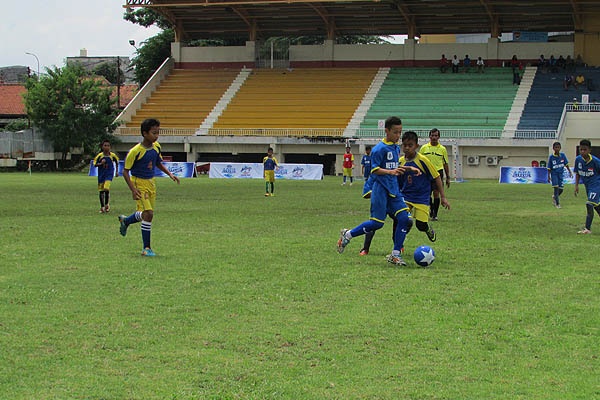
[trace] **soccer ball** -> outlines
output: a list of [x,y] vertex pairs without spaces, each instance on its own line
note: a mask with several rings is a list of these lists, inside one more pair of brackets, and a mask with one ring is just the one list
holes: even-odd
[[417,248],[414,253],[414,260],[419,266],[426,267],[430,266],[434,262],[435,258],[435,253],[433,249],[428,246],[424,245]]

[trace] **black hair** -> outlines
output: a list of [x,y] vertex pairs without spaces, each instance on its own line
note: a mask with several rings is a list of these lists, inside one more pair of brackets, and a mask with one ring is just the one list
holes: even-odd
[[440,132],[438,128],[432,128],[429,133],[430,136],[432,133],[436,133],[436,131],[439,135],[440,133]]
[[160,126],[160,124],[159,120],[153,118],[149,118],[144,120],[141,124],[141,132],[142,136],[143,136],[145,132],[149,132],[151,128],[156,126]]
[[581,146],[586,146],[591,148],[591,144],[590,140],[586,139],[582,139],[579,144]]
[[402,125],[402,122],[400,118],[399,117],[391,116],[393,117],[388,117],[385,121],[385,129],[391,129],[392,127],[393,126],[398,125]]
[[553,147],[557,145],[562,147],[560,142],[557,141],[553,143],[552,147]]
[[416,141],[414,142],[418,144],[418,136],[416,132],[412,131],[407,131],[403,133],[402,138],[402,142],[404,142],[406,140],[411,140]]

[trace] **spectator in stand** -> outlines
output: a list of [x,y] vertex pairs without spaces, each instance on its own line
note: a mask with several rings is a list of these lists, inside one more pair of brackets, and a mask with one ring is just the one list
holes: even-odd
[[586,65],[582,58],[581,54],[578,54],[575,60],[575,66],[578,67],[585,67]]
[[579,73],[575,78],[573,85],[576,89],[580,86],[586,85],[585,84],[585,78],[582,73]]
[[574,85],[574,79],[572,75],[568,73],[567,73],[564,78],[563,81],[563,87],[566,92],[570,86]]
[[575,72],[575,61],[572,59],[570,55],[568,55],[565,61],[565,66],[566,70],[571,72]]
[[452,73],[458,73],[459,69],[460,61],[457,57],[458,56],[454,55],[452,61]]
[[560,55],[556,63],[557,68],[559,68],[565,70],[566,68],[566,61],[562,55]]
[[548,66],[548,60],[546,60],[543,54],[541,54],[538,60],[538,62],[537,66],[539,70],[546,71],[546,70]]
[[513,85],[520,85],[521,78],[520,73],[521,68],[522,70],[522,66],[518,59],[516,55],[513,55],[511,60],[510,65],[512,69],[513,79]]
[[557,61],[553,54],[551,56],[548,63],[549,65],[550,72],[554,73],[558,72],[558,69],[556,65]]
[[464,59],[463,62],[464,72],[467,73],[469,72],[471,65],[471,59],[470,59],[468,54],[466,54]]
[[482,58],[480,57],[479,56],[476,63],[477,67],[477,71],[480,73],[484,73],[485,64]]
[[445,56],[443,53],[440,62],[440,71],[443,73],[445,73],[448,69],[449,62],[447,58]]

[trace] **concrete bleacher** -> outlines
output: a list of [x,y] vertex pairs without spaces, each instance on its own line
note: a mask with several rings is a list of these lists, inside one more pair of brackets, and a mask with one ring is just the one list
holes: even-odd
[[557,130],[565,103],[572,103],[574,98],[580,103],[582,94],[589,93],[589,99],[591,103],[599,98],[600,68],[592,68],[578,67],[575,72],[568,72],[575,77],[580,72],[583,74],[587,81],[592,80],[596,90],[590,91],[585,87],[574,88],[569,86],[568,90],[564,90],[563,83],[566,71],[553,72],[538,70],[535,77],[526,103],[518,125],[518,129],[525,130]]
[[512,84],[512,71],[508,68],[487,68],[484,73],[479,73],[474,69],[467,73],[442,73],[436,68],[393,68],[388,75],[376,98],[361,125],[361,129],[376,129],[379,120],[383,120],[392,115],[397,115],[403,119],[404,130],[428,130],[435,127],[441,130],[467,130],[471,129],[502,130],[504,126],[518,87]]
[[292,69],[254,70],[248,77],[209,131],[209,134],[218,134],[218,130],[242,128],[246,129],[275,128],[345,128],[377,72],[377,68],[298,68]]
[[139,127],[142,121],[147,118],[155,118],[159,119],[163,128],[198,128],[202,122],[213,108],[238,74],[240,70],[210,69],[174,69],[166,78],[126,125],[126,127]]

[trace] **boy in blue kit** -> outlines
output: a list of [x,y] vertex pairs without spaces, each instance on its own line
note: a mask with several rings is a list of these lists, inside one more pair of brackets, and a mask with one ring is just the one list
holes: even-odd
[[[415,225],[419,231],[425,232],[430,241],[436,242],[436,233],[429,225],[430,200],[431,188],[434,187],[439,191],[441,205],[447,209],[451,208],[445,196],[442,180],[439,173],[428,158],[418,152],[418,137],[416,133],[412,131],[406,131],[402,137],[402,150],[404,154],[399,160],[400,166],[407,168],[406,172],[398,177],[399,184],[410,214],[415,221]],[[368,254],[374,231],[365,236],[364,246],[359,255],[364,255]],[[406,231],[410,231],[413,225],[411,220]],[[415,170],[421,173],[414,173]]]
[[132,148],[127,155],[123,172],[123,176],[132,193],[133,198],[136,202],[137,211],[129,216],[121,215],[119,217],[121,235],[125,237],[129,225],[140,222],[143,245],[141,256],[156,256],[151,247],[151,228],[156,196],[156,187],[154,175],[155,167],[167,174],[171,179],[179,184],[179,178],[169,171],[162,163],[161,147],[157,140],[159,135],[160,123],[157,119],[145,119],[141,125],[142,142]]
[[366,146],[365,149],[365,153],[362,157],[361,161],[362,171],[365,183],[366,183],[371,173],[371,153],[372,147],[370,146]]
[[397,117],[389,117],[385,122],[386,137],[373,148],[371,155],[372,174],[371,205],[371,218],[352,229],[342,229],[337,245],[337,253],[342,253],[352,238],[377,230],[383,227],[386,215],[389,215],[397,221],[398,227],[394,232],[394,244],[392,253],[388,256],[387,261],[395,265],[407,265],[402,258],[401,253],[406,235],[409,220],[408,209],[399,188],[397,176],[405,172],[407,168],[398,166],[399,152],[398,143],[402,130],[402,121]]
[[100,204],[101,206],[100,213],[108,213],[110,210],[109,202],[110,198],[109,191],[112,180],[115,175],[115,165],[118,165],[119,160],[116,154],[111,151],[111,144],[109,140],[103,140],[101,147],[102,151],[94,158],[94,166],[97,167],[98,175],[98,187]]
[[591,142],[586,139],[580,141],[579,148],[580,155],[575,158],[574,173],[577,175],[575,181],[575,196],[579,191],[579,185],[580,179],[584,184],[586,189],[587,197],[586,208],[587,212],[585,228],[578,232],[578,234],[591,234],[591,227],[594,215],[594,209],[600,216],[600,159],[591,154]]
[[555,207],[559,209],[561,208],[560,204],[559,197],[563,192],[564,186],[563,178],[564,174],[564,167],[568,170],[570,178],[572,177],[572,173],[569,167],[567,158],[565,154],[561,152],[561,144],[558,142],[553,142],[553,153],[549,157],[547,166],[548,170],[548,182],[553,186],[553,193],[552,200]]

